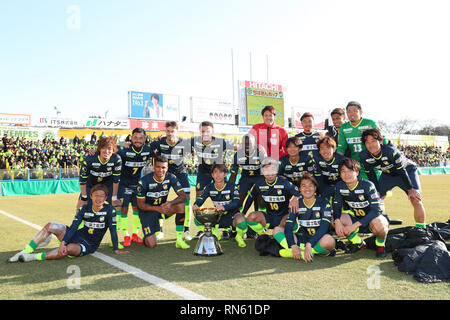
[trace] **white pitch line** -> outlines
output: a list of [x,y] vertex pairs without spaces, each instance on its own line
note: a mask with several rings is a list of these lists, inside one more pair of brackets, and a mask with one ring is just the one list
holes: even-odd
[[[96,252],[90,255],[109,264],[134,276],[149,283],[157,286],[161,288],[169,291],[185,299],[190,300],[208,300],[210,299],[189,290],[183,287],[173,284],[168,281],[145,272],[140,269],[124,263],[106,255],[99,252]],[[20,222],[38,230],[42,230],[42,227],[15,216],[4,211],[0,209],[0,213],[10,218]]]

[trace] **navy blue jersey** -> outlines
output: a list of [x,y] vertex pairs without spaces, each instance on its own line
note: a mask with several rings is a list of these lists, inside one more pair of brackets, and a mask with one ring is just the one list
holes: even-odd
[[408,162],[408,159],[395,147],[391,145],[382,144],[380,153],[378,155],[374,156],[366,149],[360,152],[360,161],[370,181],[374,183],[378,190],[380,190],[376,174],[374,169],[380,170],[385,174],[392,176],[400,176],[402,179],[408,190],[413,188],[410,178],[406,170],[406,166],[414,166],[414,164]]
[[315,201],[312,206],[308,207],[303,200],[299,201],[299,210],[295,213],[291,212],[286,220],[285,229],[285,233],[287,242],[290,248],[295,243],[294,234],[294,227],[297,221],[299,226],[298,233],[300,233],[308,238],[308,242],[313,246],[319,241],[321,237],[327,233],[331,222],[332,210],[330,203],[321,197],[316,197]]
[[239,169],[241,169],[241,178],[258,176],[262,173],[260,171],[261,163],[267,156],[265,152],[266,151],[260,152],[257,147],[252,153],[247,155],[244,149],[240,149],[234,154],[232,167],[230,172],[235,173],[233,172],[239,173]]
[[320,185],[324,184],[330,186],[330,185],[334,186],[337,182],[341,180],[338,169],[339,165],[346,157],[340,154],[335,153],[332,160],[328,162],[324,160],[320,153],[317,153],[312,160],[314,163],[313,167],[314,175],[319,184]]
[[81,162],[80,176],[79,181],[81,185],[87,185],[91,187],[99,183],[104,184],[110,186],[114,183],[119,183],[120,179],[122,163],[121,158],[117,154],[113,154],[110,158],[106,163],[102,163],[100,159],[98,154],[88,156]]
[[[80,234],[84,239],[88,241],[91,246],[96,249],[101,242],[107,229],[109,228],[114,250],[118,250],[118,241],[116,229],[116,216],[114,212],[114,208],[110,205],[105,203],[100,211],[96,212],[92,209],[92,204],[85,205],[78,210],[72,223],[68,230],[67,230],[63,239],[67,244],[76,233]],[[79,229],[78,228],[83,221],[84,223],[83,227]]]
[[312,132],[309,134],[304,133],[306,132],[302,132],[294,136],[300,138],[302,142],[302,145],[301,154],[308,154],[312,157],[314,155],[318,153],[317,142],[317,141],[320,137],[320,136],[319,132]]
[[184,160],[184,156],[191,153],[190,147],[186,140],[179,138],[177,142],[172,145],[167,141],[167,137],[163,137],[159,140],[154,140],[150,145],[150,146],[156,155],[162,155],[168,158],[169,162],[169,172],[174,174],[187,172]]
[[120,179],[121,183],[125,183],[127,185],[136,185],[140,179],[142,170],[146,165],[154,154],[151,148],[147,145],[143,145],[139,151],[132,146],[128,148],[121,149],[116,153],[121,157],[122,163],[122,167]]
[[304,154],[300,153],[299,159],[296,163],[292,163],[288,155],[282,157],[279,161],[278,174],[283,176],[287,178],[290,182],[298,186],[298,182],[300,177],[302,173],[307,171],[312,172],[313,168],[311,164],[311,158],[308,154]]
[[284,215],[289,213],[289,202],[292,196],[302,198],[298,188],[284,177],[278,176],[272,184],[268,184],[264,176],[260,176],[255,183],[249,193],[243,212],[245,214],[248,210],[254,200],[261,196],[267,213],[273,215]]
[[365,227],[369,224],[371,220],[375,218],[383,212],[380,206],[381,200],[374,184],[368,180],[358,179],[358,182],[353,189],[349,189],[346,183],[339,181],[336,185],[335,198],[333,206],[333,215],[334,219],[340,219],[341,214],[344,203],[347,204],[350,209],[350,214],[352,215]]
[[240,202],[239,192],[235,184],[231,181],[227,181],[222,189],[217,188],[214,182],[213,182],[206,186],[201,195],[196,199],[195,204],[200,207],[206,201],[208,197],[212,200],[214,206],[222,205],[226,212],[225,214],[231,213],[232,214],[236,213],[238,210]]
[[211,169],[213,164],[224,164],[224,158],[226,150],[233,150],[233,146],[228,142],[222,138],[214,137],[212,138],[212,142],[206,145],[203,142],[201,136],[196,136],[191,138],[191,152],[195,152],[199,164],[198,167],[198,173],[211,173]]
[[157,206],[167,202],[167,198],[171,187],[177,192],[182,191],[182,187],[176,176],[168,172],[167,172],[164,178],[160,181],[156,180],[153,173],[146,175],[139,180],[137,191],[137,198],[140,199],[145,198],[145,203],[152,206]]

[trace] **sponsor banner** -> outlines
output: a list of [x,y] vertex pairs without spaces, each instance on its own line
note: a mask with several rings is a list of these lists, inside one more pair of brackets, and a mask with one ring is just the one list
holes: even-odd
[[8,127],[0,127],[0,135],[2,136],[6,134],[10,137],[17,138],[17,137],[21,138],[22,137],[28,140],[42,140],[46,137],[51,138],[58,139],[59,135],[59,129],[55,128],[42,128],[20,127]]
[[130,121],[127,119],[114,119],[92,118],[77,119],[71,118],[58,118],[45,117],[34,120],[33,124],[37,126],[55,127],[64,128],[86,128],[109,129],[130,129]]
[[316,108],[296,107],[292,107],[292,126],[295,128],[303,128],[300,119],[302,115],[306,112],[308,112],[312,114],[314,118],[314,123],[313,128],[318,129],[323,129],[325,125],[325,120],[326,118],[324,109]]
[[[240,89],[240,125],[252,125],[263,122],[261,112],[264,107],[269,105],[274,107],[276,111],[276,115],[275,123],[280,126],[285,126],[284,97],[283,87],[281,85],[252,81],[239,81]],[[241,116],[245,113],[245,117]]]
[[209,121],[216,124],[235,124],[232,102],[228,100],[207,98],[195,97],[190,97],[191,113],[191,121],[195,123],[199,123],[203,121]]
[[136,129],[134,128],[140,127],[147,131],[164,131],[165,129],[165,125],[166,121],[159,121],[141,120],[131,119],[130,122],[130,126],[131,130]]
[[0,124],[9,125],[13,124],[16,125],[30,125],[31,123],[31,117],[30,115],[22,114],[16,114],[0,113]]
[[164,120],[179,120],[179,95],[172,95],[157,93],[140,92],[134,91],[128,91],[129,101],[129,118],[141,119]]

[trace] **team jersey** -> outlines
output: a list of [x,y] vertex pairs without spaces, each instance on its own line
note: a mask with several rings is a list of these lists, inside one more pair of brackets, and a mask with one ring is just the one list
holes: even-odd
[[154,140],[150,145],[150,146],[156,155],[162,155],[168,158],[169,162],[169,172],[174,174],[187,172],[184,160],[184,156],[190,153],[191,151],[186,141],[181,138],[173,145],[168,142],[167,137],[163,137],[159,140]]
[[260,171],[262,162],[267,156],[265,152],[260,152],[259,148],[255,148],[255,150],[251,154],[247,155],[244,149],[240,149],[234,154],[232,167],[231,170],[232,173],[239,173],[239,167],[241,170],[241,179],[247,177],[253,177],[258,176],[262,173]]
[[292,163],[288,155],[282,157],[279,162],[278,174],[283,176],[287,178],[293,184],[297,185],[300,177],[302,173],[308,171],[310,172],[314,169],[311,165],[311,159],[309,155],[300,152],[299,159],[296,163]]
[[214,206],[222,205],[226,211],[225,214],[231,213],[232,214],[236,213],[238,210],[240,202],[239,192],[235,184],[231,181],[227,181],[222,189],[217,188],[214,182],[207,185],[201,195],[196,199],[195,204],[200,207],[206,201],[208,197],[212,200]]
[[81,164],[80,175],[79,181],[81,185],[86,185],[91,187],[99,183],[111,186],[114,183],[119,183],[120,179],[122,164],[121,157],[114,153],[106,163],[102,163],[98,154],[88,156],[83,160]]
[[[360,162],[359,154],[362,150],[366,149],[364,145],[361,140],[362,132],[368,129],[376,128],[379,129],[375,121],[366,118],[362,118],[358,124],[354,127],[349,121],[345,123],[340,127],[339,132],[339,142],[337,148],[337,152],[344,154],[348,148],[350,151],[350,157]],[[383,143],[387,144],[387,140],[383,137]]]
[[374,183],[377,189],[380,190],[379,183],[374,169],[378,169],[384,173],[393,176],[400,176],[407,187],[409,189],[413,188],[409,175],[406,171],[406,167],[413,164],[409,162],[407,158],[395,147],[391,145],[382,144],[379,155],[374,156],[367,150],[361,151],[360,158],[364,169],[368,176],[370,181]]
[[302,198],[297,186],[296,186],[283,177],[277,176],[274,182],[270,184],[266,181],[265,177],[261,176],[255,183],[250,191],[244,208],[242,212],[245,214],[248,210],[254,200],[258,199],[258,196],[261,196],[266,209],[267,214],[276,215],[284,215],[289,213],[289,203],[292,196]]
[[[82,237],[88,241],[93,248],[97,249],[109,227],[114,250],[118,250],[118,241],[116,229],[116,216],[114,212],[114,208],[110,205],[105,203],[100,211],[96,212],[92,209],[92,204],[85,205],[78,210],[71,225],[67,230],[63,239],[67,244],[76,233],[80,233]],[[78,229],[82,222],[84,222],[83,228]]]
[[124,183],[128,185],[137,184],[141,176],[142,169],[146,166],[150,158],[154,156],[152,149],[148,145],[143,145],[139,151],[132,146],[128,148],[121,149],[116,153],[121,157],[122,163],[122,167],[120,179],[121,183]]
[[333,208],[333,216],[335,220],[340,218],[344,203],[346,203],[350,209],[350,214],[353,216],[365,227],[369,224],[371,220],[375,218],[382,213],[380,205],[381,200],[374,184],[367,180],[359,179],[356,185],[353,189],[349,189],[346,183],[339,181],[336,186],[335,198]]
[[301,154],[304,155],[310,155],[310,157],[318,153],[317,142],[317,141],[320,137],[320,133],[318,132],[312,132],[308,134],[303,131],[295,136],[296,137],[301,139],[302,143]]
[[299,210],[296,212],[291,212],[286,220],[285,231],[286,239],[289,247],[295,244],[294,233],[294,227],[297,221],[298,222],[299,228],[297,232],[302,234],[309,238],[308,241],[313,246],[319,241],[321,237],[327,233],[331,222],[332,210],[330,203],[321,197],[316,197],[315,202],[309,208],[304,202],[304,200],[299,201]]
[[323,157],[318,153],[312,160],[314,163],[313,167],[314,175],[320,186],[321,185],[332,185],[334,186],[337,182],[341,180],[338,169],[339,165],[346,157],[340,154],[336,153],[333,155],[333,159],[329,162],[325,161]]
[[191,138],[191,152],[195,152],[199,163],[198,168],[198,173],[211,173],[211,169],[213,164],[223,164],[224,162],[225,150],[232,150],[234,147],[225,140],[221,138],[213,137],[211,143],[206,145],[202,141],[201,136],[196,136]]
[[164,178],[160,181],[156,180],[153,173],[143,176],[139,181],[137,191],[137,199],[145,199],[145,203],[152,206],[158,206],[166,202],[168,197],[171,186],[175,192],[182,191],[182,187],[176,176],[168,172],[167,172]]

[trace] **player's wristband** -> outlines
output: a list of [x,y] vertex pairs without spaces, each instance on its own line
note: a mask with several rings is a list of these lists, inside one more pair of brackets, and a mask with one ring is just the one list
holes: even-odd
[[83,201],[88,201],[88,199],[87,195],[81,195],[80,199]]
[[112,196],[111,200],[112,198],[112,201],[114,201],[118,200],[117,196]]

